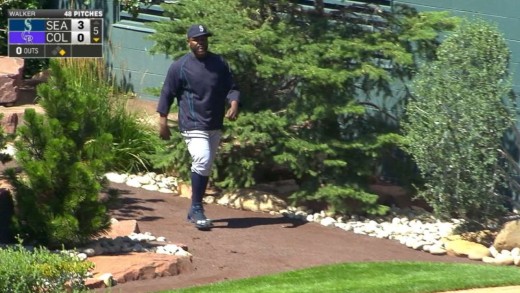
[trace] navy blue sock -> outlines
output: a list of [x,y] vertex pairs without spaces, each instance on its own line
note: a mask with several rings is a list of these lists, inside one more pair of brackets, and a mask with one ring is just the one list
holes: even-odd
[[195,172],[192,172],[191,175],[192,197],[192,206],[197,205],[202,205],[202,200],[205,193],[209,177],[207,176],[203,176]]

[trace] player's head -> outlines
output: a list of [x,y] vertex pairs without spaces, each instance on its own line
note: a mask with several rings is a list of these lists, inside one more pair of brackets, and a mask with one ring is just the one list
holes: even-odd
[[187,41],[190,48],[197,58],[202,58],[206,56],[208,51],[208,37],[212,35],[207,29],[204,25],[196,24],[189,27],[187,34]]

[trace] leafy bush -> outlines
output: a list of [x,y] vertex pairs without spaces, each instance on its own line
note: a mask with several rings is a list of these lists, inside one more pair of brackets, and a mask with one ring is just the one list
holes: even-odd
[[[293,195],[294,201],[321,201],[337,212],[366,212],[372,214],[384,213],[386,208],[377,202],[377,195],[368,192],[368,183],[381,163],[381,157],[394,148],[400,139],[396,125],[381,126],[385,120],[379,114],[371,115],[358,100],[359,96],[384,95],[383,100],[389,97],[405,99],[394,92],[391,84],[399,78],[405,79],[413,75],[415,68],[414,58],[419,54],[427,56],[435,48],[438,32],[450,28],[457,22],[441,13],[420,14],[410,9],[397,6],[393,14],[366,8],[368,14],[372,13],[386,23],[380,27],[376,24],[369,30],[365,24],[354,23],[349,16],[359,7],[346,4],[344,8],[330,14],[315,1],[316,7],[307,10],[289,1],[209,1],[191,0],[163,6],[171,21],[153,24],[156,33],[150,37],[157,43],[153,51],[165,53],[175,58],[187,52],[185,30],[191,24],[203,21],[215,35],[211,37],[210,49],[221,54],[229,61],[242,94],[242,114],[235,122],[225,124],[226,130],[213,178],[218,185],[229,188],[249,186],[266,176],[282,179],[295,178],[301,186],[301,191]],[[173,168],[186,165],[185,156],[179,153],[170,156]],[[186,151],[181,147],[173,146],[171,152]],[[380,111],[398,111],[389,107]],[[181,140],[175,140],[172,144],[180,144]]]
[[508,73],[508,65],[510,52],[504,39],[495,27],[482,21],[467,22],[445,40],[438,50],[438,60],[424,66],[414,81],[415,99],[411,100],[407,108],[408,120],[403,126],[406,132],[407,150],[414,158],[426,182],[423,190],[419,193],[434,209],[439,216],[467,218],[470,222],[487,224],[503,213],[503,199],[497,189],[503,179],[500,173],[497,151],[506,129],[513,124],[513,113],[504,102],[511,89]]
[[67,292],[72,289],[75,293],[86,289],[84,282],[87,277],[89,270],[93,268],[93,263],[86,261],[82,261],[68,252],[52,252],[44,248],[36,248],[30,251],[19,244],[14,246],[9,246],[5,248],[0,248],[0,291],[5,293],[32,292],[45,292],[50,293]]

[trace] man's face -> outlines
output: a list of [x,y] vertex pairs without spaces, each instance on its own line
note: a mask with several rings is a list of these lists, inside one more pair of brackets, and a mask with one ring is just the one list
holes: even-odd
[[202,36],[194,37],[188,39],[188,43],[190,48],[197,58],[201,58],[205,57],[208,51],[208,38],[207,34]]

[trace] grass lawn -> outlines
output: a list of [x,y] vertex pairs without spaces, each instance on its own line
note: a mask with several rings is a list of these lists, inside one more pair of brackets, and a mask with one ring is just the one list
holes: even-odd
[[163,293],[170,292],[231,292],[235,293],[258,292],[299,292],[328,292],[391,293],[412,292],[421,293],[473,288],[520,285],[520,268],[512,266],[497,266],[486,264],[427,263],[423,262],[372,262],[370,263],[349,263],[317,267],[278,274],[225,282],[173,291],[163,291]]

